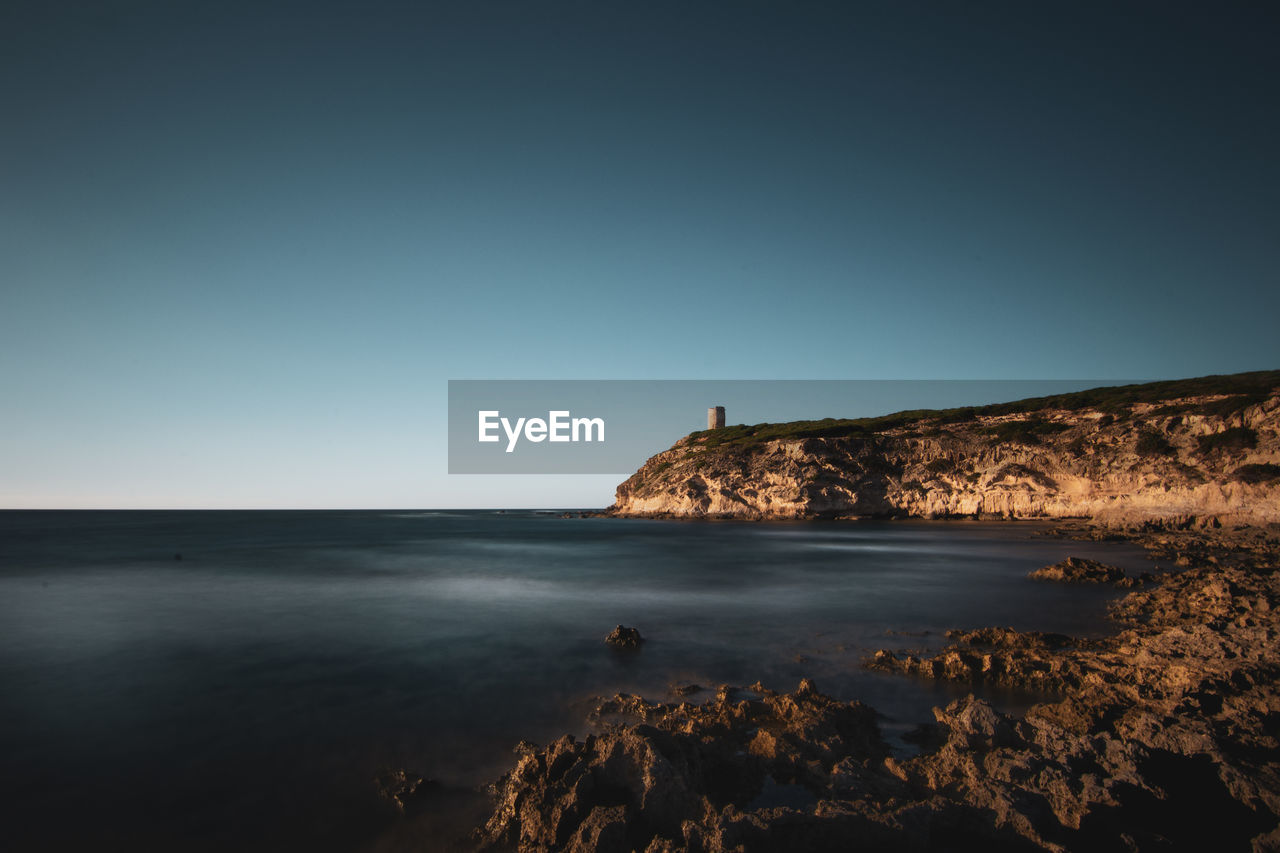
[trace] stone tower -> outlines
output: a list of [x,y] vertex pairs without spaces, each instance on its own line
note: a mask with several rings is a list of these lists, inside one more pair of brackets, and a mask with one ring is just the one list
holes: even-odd
[[723,406],[715,406],[708,409],[707,418],[707,429],[718,429],[725,427],[725,410]]

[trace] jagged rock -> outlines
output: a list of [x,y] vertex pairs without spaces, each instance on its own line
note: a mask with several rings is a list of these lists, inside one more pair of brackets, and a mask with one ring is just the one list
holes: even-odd
[[[597,720],[631,716],[633,723],[610,722],[581,742],[567,735],[540,752],[527,756],[499,783],[496,809],[480,836],[484,846],[514,845],[520,850],[572,849],[576,838],[598,843],[605,837],[643,849],[687,849],[688,837],[751,832],[735,817],[759,795],[767,779],[779,785],[801,785],[817,803],[833,785],[900,788],[896,780],[875,768],[888,753],[871,709],[857,702],[845,703],[824,696],[807,680],[791,695],[722,688],[715,699],[701,705],[650,703],[633,696],[618,696],[601,704],[592,717]],[[803,812],[776,808],[770,814],[785,812],[795,821]]]
[[605,637],[605,643],[616,649],[629,650],[638,650],[644,641],[644,639],[636,628],[619,625]]
[[1038,580],[1075,583],[1115,583],[1125,579],[1125,573],[1123,569],[1097,561],[1085,558],[1069,557],[1060,562],[1034,570],[1027,577]]
[[1280,530],[1204,533],[1205,527],[1138,536],[1148,547],[1191,547],[1219,559],[1128,595],[1112,608],[1123,628],[1110,638],[1086,639],[997,628],[947,632],[952,645],[927,658],[883,650],[868,662],[873,669],[1062,690],[1060,698],[1034,706],[1019,720],[970,695],[934,712],[935,722],[914,735],[922,751],[911,758],[894,757],[880,735],[872,708],[823,696],[808,679],[789,695],[757,684],[745,689],[724,686],[705,704],[651,702],[626,694],[603,701],[591,715],[598,731],[580,742],[569,735],[526,754],[497,785],[493,813],[476,837],[482,849],[642,851],[649,853],[797,850],[1065,850],[1274,849],[1280,830],[1280,569]]
[[1121,568],[1086,558],[1070,557],[1062,561],[1033,571],[1027,577],[1036,580],[1069,583],[1106,584],[1129,589],[1137,588],[1155,581],[1155,577],[1150,573],[1145,572],[1135,577],[1128,577]]

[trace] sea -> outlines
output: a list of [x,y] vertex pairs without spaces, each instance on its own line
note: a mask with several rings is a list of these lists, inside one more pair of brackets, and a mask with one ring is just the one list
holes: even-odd
[[[823,693],[875,706],[887,739],[904,755],[913,750],[907,733],[974,687],[866,672],[859,661],[880,647],[927,650],[945,643],[945,630],[996,625],[1090,636],[1107,632],[1106,607],[1115,590],[1031,582],[1026,573],[1069,556],[1093,557],[1137,572],[1152,567],[1142,551],[1129,543],[1071,541],[1043,535],[1045,526],[1030,522],[894,521],[733,523],[579,517],[575,511],[0,511],[0,850],[359,850],[433,849],[431,825],[455,830],[486,786],[514,764],[516,744],[590,732],[586,717],[599,698],[623,692],[671,702],[671,685],[701,685],[688,701],[710,700],[718,686],[760,684],[782,692],[811,677]],[[417,831],[379,792],[376,780],[400,768],[424,779]],[[647,640],[638,653],[618,653],[602,640],[618,624],[637,627]],[[1043,696],[977,690],[1015,714]]]

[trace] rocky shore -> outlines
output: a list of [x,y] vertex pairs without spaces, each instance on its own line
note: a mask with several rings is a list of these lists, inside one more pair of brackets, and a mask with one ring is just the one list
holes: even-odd
[[[913,732],[914,755],[890,748],[873,708],[828,697],[807,679],[791,694],[753,686],[721,688],[705,702],[686,686],[660,702],[623,694],[601,701],[591,717],[594,734],[524,749],[516,766],[491,789],[492,811],[473,839],[481,849],[716,853],[787,850],[1280,850],[1280,371],[1104,389],[963,410],[907,412],[870,419],[739,426],[693,433],[651,459],[619,488],[609,515],[707,519],[938,517],[1054,518],[1058,537],[1130,539],[1146,547],[1160,569],[1134,576],[1095,561],[1073,558],[1032,572],[1025,583],[1102,583],[1130,592],[1113,605],[1114,634],[1088,639],[990,626],[956,626],[941,651],[882,648],[863,661],[866,668],[907,678],[944,679],[974,685],[975,693],[934,711],[935,720]],[[1043,701],[1015,718],[979,698],[987,685],[1034,691]]]
[[935,721],[913,733],[920,753],[896,756],[881,736],[874,708],[830,698],[806,680],[793,693],[776,693],[762,686],[719,689],[709,701],[652,701],[624,694],[602,701],[591,716],[596,732],[581,740],[567,735],[544,747],[526,747],[515,768],[492,787],[492,812],[474,837],[481,850],[647,851],[898,850],[1280,850],[1280,531],[1276,526],[1212,527],[1149,525],[1123,530],[1076,522],[1055,533],[1078,538],[1130,538],[1144,545],[1161,565],[1179,567],[1130,593],[1114,605],[1115,634],[1094,640],[977,626],[951,632],[948,647],[926,658],[898,649],[881,649],[865,663],[873,669],[914,677],[1019,686],[1054,696],[1015,718],[972,695],[934,711]]

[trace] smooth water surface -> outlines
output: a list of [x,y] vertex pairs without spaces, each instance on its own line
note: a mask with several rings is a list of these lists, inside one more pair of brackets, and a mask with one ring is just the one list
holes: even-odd
[[[522,737],[542,742],[564,731],[582,732],[591,697],[623,690],[663,699],[671,682],[763,684],[788,691],[807,675],[825,692],[877,706],[890,736],[931,717],[929,709],[969,689],[864,673],[857,662],[874,648],[938,645],[946,628],[992,625],[1080,633],[1105,631],[1104,606],[1112,591],[1031,582],[1026,572],[1069,555],[1092,556],[1136,571],[1148,567],[1140,550],[1128,544],[1075,542],[1034,536],[1035,525],[961,522],[703,523],[571,518],[532,512],[2,512],[0,517],[0,795],[6,813],[0,847],[46,850],[89,843],[100,849],[358,849],[394,820],[370,781],[381,767],[409,767],[448,786],[476,786],[501,774]],[[637,655],[612,654],[601,638],[618,623],[637,626],[649,640]]]

